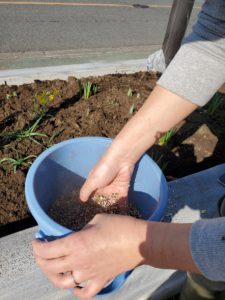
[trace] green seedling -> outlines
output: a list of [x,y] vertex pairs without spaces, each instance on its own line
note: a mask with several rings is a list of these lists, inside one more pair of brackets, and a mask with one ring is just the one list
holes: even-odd
[[31,155],[24,157],[23,158],[19,156],[18,152],[16,152],[16,158],[6,157],[2,158],[0,161],[0,165],[5,164],[3,163],[8,163],[13,169],[14,173],[16,173],[18,167],[22,167],[22,166],[26,167],[30,165],[31,165],[32,162],[28,161],[29,160],[36,157],[35,155]]
[[131,88],[129,87],[127,94],[128,97],[132,97],[133,96],[133,92]]
[[132,115],[135,113],[136,109],[135,104],[132,104],[129,110],[129,114]]
[[25,130],[11,133],[7,134],[1,135],[0,136],[3,136],[5,139],[10,140],[21,139],[28,138],[35,142],[35,143],[39,144],[39,142],[34,139],[35,136],[46,137],[48,136],[45,134],[40,133],[35,131],[38,127],[39,124],[42,119],[42,117],[41,115],[32,126]]
[[218,109],[218,108],[222,101],[223,96],[221,96],[221,95],[217,93],[218,94],[215,94],[208,104],[207,107],[207,112],[210,114],[214,114]]
[[97,84],[93,84],[92,89],[94,95],[97,94],[98,90],[98,88]]
[[44,134],[34,131],[37,129],[39,124],[42,119],[42,117],[39,117],[33,125],[26,130],[18,132],[16,135],[16,138],[21,138],[19,139],[28,138],[33,138],[34,136],[38,136],[45,137],[48,135]]
[[170,130],[159,139],[159,145],[163,146],[168,144],[168,143],[174,135],[176,131],[176,130],[172,128],[171,130]]
[[5,100],[8,100],[12,98],[13,97],[17,97],[17,95],[16,91],[14,91],[10,94],[6,94],[5,98],[7,99]]
[[87,99],[91,96],[92,86],[92,84],[89,80],[84,86],[84,98]]
[[79,92],[80,97],[82,97],[84,92],[84,88],[81,82],[81,80],[78,80],[78,84]]
[[65,130],[63,129],[61,129],[53,133],[48,142],[48,146],[46,147],[50,147],[54,145],[53,140]]
[[78,80],[79,94],[80,96],[84,95],[85,100],[86,99],[90,98],[91,95],[93,95],[97,94],[98,90],[98,88],[97,84],[94,84],[89,81],[87,82],[83,85],[82,84],[80,80]]

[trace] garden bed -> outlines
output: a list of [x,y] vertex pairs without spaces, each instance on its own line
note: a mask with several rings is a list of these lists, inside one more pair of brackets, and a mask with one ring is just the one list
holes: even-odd
[[[0,86],[0,227],[0,236],[35,224],[27,209],[24,193],[24,182],[29,167],[33,160],[44,150],[52,145],[61,141],[80,136],[101,136],[113,138],[130,118],[136,113],[154,87],[159,75],[141,72],[124,76],[120,74],[85,78],[79,81],[71,76],[67,81],[58,80],[41,82],[37,80],[33,83],[19,86],[10,86],[6,84]],[[168,180],[178,178],[216,165],[225,161],[225,104],[222,100],[223,95],[217,94],[207,106],[196,111],[183,122],[177,126],[174,132],[154,146],[148,152],[162,169]],[[88,93],[88,81],[90,90],[90,98],[84,95],[83,86]]]

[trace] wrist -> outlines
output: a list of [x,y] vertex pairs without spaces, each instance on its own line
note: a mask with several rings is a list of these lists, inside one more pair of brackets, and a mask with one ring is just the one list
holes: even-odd
[[127,144],[123,143],[125,142],[119,138],[115,138],[107,149],[103,156],[101,158],[101,162],[111,167],[112,166],[116,167],[115,166],[115,163],[119,168],[124,167],[128,167],[132,169],[133,171],[133,167],[136,162],[131,159],[128,154],[128,149]]
[[131,242],[136,250],[135,255],[136,253],[136,263],[135,267],[138,266],[146,264],[148,264],[148,249],[146,241],[146,237],[148,232],[148,221],[138,219],[134,219],[133,229],[132,231]]
[[192,225],[187,223],[183,224],[172,223],[156,222],[148,222],[147,228],[146,241],[144,247],[144,252],[146,264],[150,265],[154,267],[165,269],[174,269],[184,271],[188,271],[196,273],[200,273],[192,258],[191,252],[189,246],[189,237],[191,226]]

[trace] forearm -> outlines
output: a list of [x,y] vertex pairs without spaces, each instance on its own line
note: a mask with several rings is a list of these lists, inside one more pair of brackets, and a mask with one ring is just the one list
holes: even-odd
[[162,134],[166,132],[196,109],[197,105],[194,104],[157,85],[142,107],[132,119],[127,123],[114,140],[106,155],[109,153],[117,158],[120,157],[122,161],[125,161],[131,163],[135,163],[146,150],[153,145]]
[[190,249],[189,244],[189,237],[191,228],[191,224],[171,224],[159,222],[146,222],[143,229],[145,231],[146,237],[145,241],[141,244],[140,249],[141,253],[143,254],[145,263],[154,267],[165,269],[173,269],[193,272],[196,273],[200,273],[192,258]]

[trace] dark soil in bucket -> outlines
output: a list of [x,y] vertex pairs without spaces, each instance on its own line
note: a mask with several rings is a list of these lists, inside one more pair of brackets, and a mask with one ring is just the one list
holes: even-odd
[[[155,85],[159,75],[140,72],[134,74],[124,75],[120,74],[86,78],[79,81],[71,76],[68,81],[58,80],[41,82],[37,80],[33,83],[16,86],[0,85],[0,236],[17,231],[35,224],[35,222],[29,214],[24,195],[24,184],[26,175],[30,165],[36,157],[47,148],[56,143],[72,138],[82,136],[100,136],[113,138],[130,118],[137,112]],[[216,165],[225,162],[225,102],[222,94],[217,94],[207,106],[197,110],[183,122],[177,126],[171,138],[162,140],[154,146],[148,152],[161,168],[169,181]],[[81,88],[88,82],[92,83],[90,90],[90,97],[86,100]]]
[[126,206],[122,206],[118,204],[118,194],[114,193],[110,195],[96,195],[90,199],[84,204],[79,201],[79,190],[74,190],[72,193],[64,195],[61,197],[55,200],[53,204],[49,209],[48,213],[51,218],[59,224],[63,225],[65,227],[75,231],[79,231],[93,219],[96,214],[104,213],[111,214],[129,215],[130,216],[141,219],[142,217],[138,211],[133,205],[129,204]]

